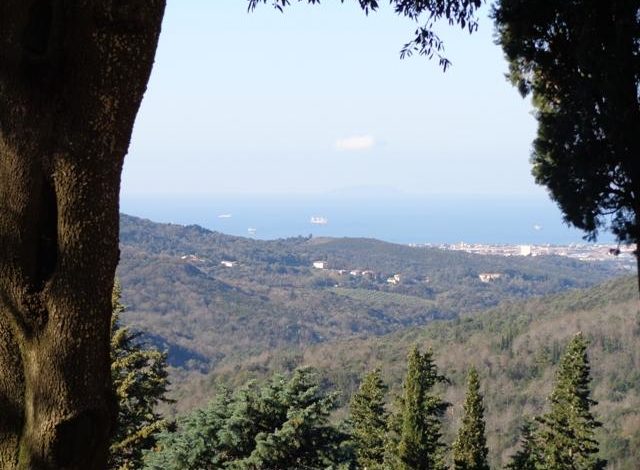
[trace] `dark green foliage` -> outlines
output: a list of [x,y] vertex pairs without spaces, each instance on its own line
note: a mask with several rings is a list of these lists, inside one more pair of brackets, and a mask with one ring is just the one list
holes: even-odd
[[591,398],[590,384],[591,380],[589,362],[587,356],[587,343],[582,334],[577,334],[569,343],[561,360],[556,377],[555,387],[549,399],[552,407],[548,413],[537,419],[540,427],[537,433],[541,457],[541,468],[551,468],[559,470],[593,470],[605,468],[606,462],[598,457],[599,447],[595,435],[595,430],[602,425],[593,416],[590,409],[596,404]]
[[448,382],[446,378],[438,373],[437,367],[433,359],[433,352],[429,350],[422,354],[416,346],[410,351],[407,361],[407,372],[403,385],[403,391],[397,412],[396,425],[398,436],[397,445],[391,440],[388,451],[387,462],[392,468],[407,470],[437,470],[446,468],[444,461],[445,444],[441,441],[442,435],[442,428],[441,419],[449,405],[433,390],[436,384]]
[[[507,302],[497,308],[455,321],[434,322],[423,328],[414,328],[382,337],[339,340],[309,346],[295,354],[289,348],[259,355],[227,367],[215,376],[220,382],[238,386],[248,377],[262,378],[286,362],[288,369],[304,363],[318,368],[329,382],[345,393],[341,406],[348,407],[348,397],[357,390],[363,375],[371,369],[380,368],[390,389],[389,397],[401,395],[401,385],[406,372],[406,352],[414,344],[429,344],[437,351],[444,351],[437,356],[439,369],[453,382],[443,390],[446,401],[458,403],[458,397],[464,396],[465,373],[471,365],[483,371],[482,378],[487,427],[487,439],[491,468],[501,468],[517,450],[517,439],[525,416],[545,413],[546,398],[551,392],[553,376],[558,366],[551,363],[558,343],[561,356],[568,339],[579,329],[591,342],[589,353],[592,364],[594,398],[599,402],[599,416],[605,425],[596,432],[603,458],[608,460],[613,469],[636,470],[636,462],[640,461],[640,431],[635,432],[640,413],[640,377],[637,366],[640,362],[640,336],[637,332],[637,292],[634,277],[625,277],[588,290],[575,290],[551,297],[530,299],[525,302]],[[185,396],[210,394],[207,382],[185,384]],[[447,412],[443,424],[444,442],[451,443],[455,438],[454,421]],[[500,351],[501,338],[507,336],[513,337],[511,350]],[[606,344],[617,337],[621,344],[613,350]],[[338,411],[339,416],[346,416],[347,409]]]
[[535,426],[534,422],[527,420],[521,430],[520,445],[520,449],[512,456],[510,461],[505,468],[508,470],[537,470],[541,460],[540,455],[540,447],[535,438]]
[[214,469],[219,468],[244,469],[326,468],[332,465],[348,464],[350,456],[343,445],[348,437],[328,423],[328,417],[335,404],[335,395],[325,393],[320,389],[317,376],[311,369],[297,369],[289,379],[277,375],[266,385],[260,388],[254,381],[231,395],[227,392],[221,394],[205,409],[199,410],[180,420],[175,431],[166,431],[160,436],[157,449],[146,456],[146,468],[164,470]]
[[[445,71],[451,62],[443,55],[444,47],[443,42],[434,31],[433,26],[439,20],[445,20],[451,25],[455,25],[472,33],[478,29],[477,11],[482,4],[482,0],[390,0],[396,13],[413,21],[423,21],[421,25],[415,30],[414,38],[404,45],[400,53],[401,57],[411,56],[414,52],[429,58],[437,57],[440,65]],[[292,0],[249,0],[249,10],[254,10],[257,4],[271,2],[274,7],[281,11],[290,4]],[[360,7],[367,14],[377,11],[380,2],[376,0],[359,0]],[[310,4],[319,4],[321,0],[306,0]],[[305,0],[297,0],[301,2]]]
[[350,403],[350,420],[352,428],[352,440],[359,467],[373,470],[382,468],[384,457],[385,436],[387,431],[387,424],[388,414],[385,410],[385,395],[388,390],[381,377],[380,371],[377,369],[366,374],[358,390],[353,396]]
[[639,210],[640,204],[640,111],[638,104],[638,88],[640,84],[640,19],[637,0],[605,1],[600,0],[548,1],[499,0],[493,12],[501,44],[510,63],[510,78],[523,95],[532,94],[538,122],[538,130],[532,152],[533,172],[537,182],[549,188],[551,196],[558,202],[566,221],[585,231],[594,240],[600,228],[609,228],[619,241],[637,244],[640,240]]
[[477,370],[473,366],[468,373],[468,387],[464,407],[464,414],[461,427],[458,432],[457,438],[453,445],[453,452],[454,468],[457,470],[488,470],[489,468],[487,457],[488,455],[488,449],[486,443],[483,397],[480,393],[480,385]]
[[128,328],[120,325],[119,318],[124,309],[120,299],[120,286],[117,281],[114,286],[111,343],[111,371],[113,383],[119,407],[116,431],[111,441],[109,463],[109,469],[127,470],[140,468],[142,464],[142,455],[145,450],[150,449],[155,445],[157,434],[166,427],[166,422],[155,410],[159,402],[171,402],[166,397],[168,387],[166,354],[152,348],[144,347],[140,342],[137,335]]

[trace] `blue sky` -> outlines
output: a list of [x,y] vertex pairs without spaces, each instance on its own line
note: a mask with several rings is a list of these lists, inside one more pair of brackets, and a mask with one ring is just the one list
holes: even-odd
[[395,15],[385,3],[378,12],[366,18],[354,2],[327,1],[320,6],[294,5],[282,15],[266,4],[249,15],[244,0],[169,0],[154,71],[137,121],[123,176],[122,196],[127,197],[162,195],[307,194],[341,193],[365,188],[418,195],[442,194],[475,195],[515,195],[540,197],[545,191],[533,183],[528,160],[535,127],[530,105],[503,78],[507,67],[499,47],[493,44],[493,26],[484,11],[479,32],[471,36],[443,25],[439,28],[454,66],[443,74],[436,62],[417,57],[400,61],[399,48],[410,38],[415,25]]

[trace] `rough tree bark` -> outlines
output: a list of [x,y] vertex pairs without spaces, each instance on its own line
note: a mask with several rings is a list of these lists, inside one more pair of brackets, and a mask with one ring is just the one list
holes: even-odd
[[3,0],[0,4],[0,469],[96,469],[105,467],[109,436],[115,417],[115,404],[110,385],[109,335],[113,279],[118,259],[118,201],[121,169],[135,118],[150,74],[164,10],[164,0]]

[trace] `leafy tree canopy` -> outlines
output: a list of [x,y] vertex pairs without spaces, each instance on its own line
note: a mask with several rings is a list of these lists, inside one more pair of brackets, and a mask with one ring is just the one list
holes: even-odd
[[[477,11],[482,4],[483,0],[389,0],[396,14],[407,18],[418,24],[414,33],[414,37],[403,46],[400,52],[401,58],[410,56],[414,53],[431,58],[436,57],[441,67],[445,70],[452,64],[444,55],[444,44],[442,40],[434,31],[434,24],[440,20],[446,20],[450,26],[456,25],[472,33],[476,31],[478,27]],[[274,7],[281,11],[291,4],[291,0],[249,0],[249,11],[254,10],[258,4],[271,2]],[[359,5],[366,14],[377,11],[381,2],[377,0],[358,0]],[[306,0],[310,4],[319,4],[321,0]],[[299,3],[305,0],[298,0]],[[346,0],[341,0],[342,4]]]
[[640,239],[640,109],[638,88],[640,83],[640,12],[637,0],[606,1],[586,0],[566,2],[499,0],[493,10],[499,41],[510,63],[510,79],[523,96],[532,95],[538,123],[538,129],[532,152],[533,172],[537,183],[546,186],[559,205],[567,222],[585,231],[587,239],[595,239],[601,229],[610,229],[619,242],[639,244]]

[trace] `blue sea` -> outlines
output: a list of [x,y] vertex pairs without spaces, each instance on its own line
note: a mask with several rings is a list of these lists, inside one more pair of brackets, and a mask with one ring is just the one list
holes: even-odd
[[[121,211],[127,214],[150,219],[157,222],[168,222],[186,225],[195,224],[223,233],[265,239],[283,238],[304,235],[342,237],[366,237],[399,243],[456,243],[461,242],[495,244],[559,244],[584,243],[582,232],[568,227],[563,223],[561,213],[554,203],[545,197],[432,196],[411,197],[405,196],[375,197],[301,196],[254,196],[142,197],[122,196]],[[325,224],[311,224],[311,217],[327,219]],[[611,243],[612,237],[605,233],[599,241]]]

